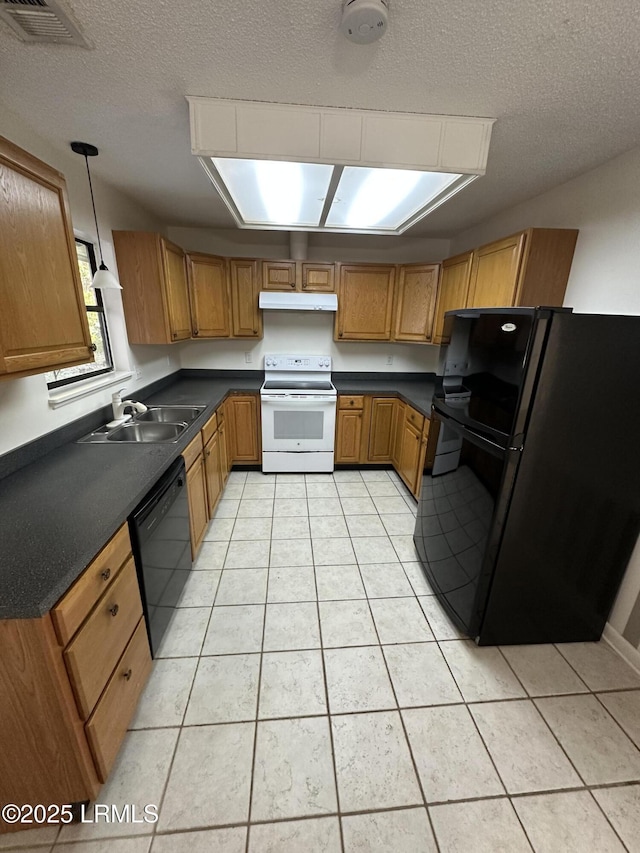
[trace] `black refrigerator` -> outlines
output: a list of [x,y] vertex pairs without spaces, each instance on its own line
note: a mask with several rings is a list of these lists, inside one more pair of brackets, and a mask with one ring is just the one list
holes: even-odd
[[436,442],[431,469],[424,471],[414,539],[429,584],[455,623],[480,645],[599,640],[640,530],[640,317],[578,314],[569,309],[507,308],[452,311],[446,315],[439,371],[441,379],[433,400],[430,440]]

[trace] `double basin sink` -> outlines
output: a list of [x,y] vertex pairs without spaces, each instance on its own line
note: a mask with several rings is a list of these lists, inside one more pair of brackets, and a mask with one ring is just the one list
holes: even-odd
[[105,426],[79,440],[83,443],[104,443],[111,442],[134,443],[146,443],[175,442],[189,425],[205,410],[206,406],[154,406],[149,408],[143,413],[134,414],[133,419],[109,431]]

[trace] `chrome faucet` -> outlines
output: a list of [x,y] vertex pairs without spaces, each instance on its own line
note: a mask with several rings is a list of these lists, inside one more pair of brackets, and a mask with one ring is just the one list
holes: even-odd
[[134,400],[122,400],[122,394],[127,390],[124,388],[112,394],[112,405],[114,421],[122,422],[129,419],[132,416],[125,413],[127,408],[132,408],[139,413],[147,412],[147,408],[144,404]]

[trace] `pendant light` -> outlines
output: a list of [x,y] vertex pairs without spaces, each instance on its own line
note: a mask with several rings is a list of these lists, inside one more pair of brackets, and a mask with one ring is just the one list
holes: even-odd
[[103,257],[91,179],[88,158],[99,155],[98,148],[93,145],[84,142],[74,141],[69,144],[74,153],[84,156],[86,165],[97,237],[100,257],[100,265],[93,277],[91,288],[122,290],[121,286],[114,275],[110,272],[104,262]]

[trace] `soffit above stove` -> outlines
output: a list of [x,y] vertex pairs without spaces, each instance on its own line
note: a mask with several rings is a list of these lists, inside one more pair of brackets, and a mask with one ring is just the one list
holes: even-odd
[[485,172],[493,119],[483,118],[381,112],[189,97],[192,149],[240,228],[382,234],[401,234]]

